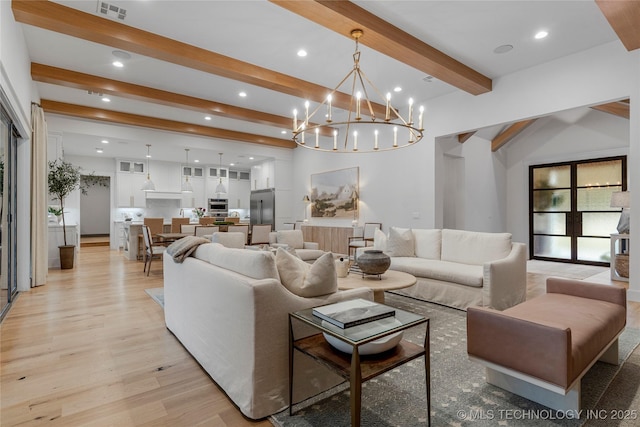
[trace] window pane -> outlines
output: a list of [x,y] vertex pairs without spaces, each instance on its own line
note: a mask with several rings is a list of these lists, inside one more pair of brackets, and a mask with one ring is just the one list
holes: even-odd
[[543,234],[566,235],[566,214],[562,213],[538,213],[534,215],[534,234]]
[[533,192],[534,211],[538,212],[551,211],[569,211],[571,207],[570,200],[570,190],[538,190]]
[[577,207],[578,211],[618,211],[621,209],[616,207],[610,207],[612,192],[621,191],[621,187],[615,187],[583,188],[577,190]]
[[577,187],[588,187],[610,185],[621,185],[622,167],[622,160],[613,160],[611,161],[607,161],[588,163],[582,163],[577,165]]
[[533,169],[533,189],[559,188],[566,188],[570,187],[570,168],[569,164],[564,166],[557,166],[538,168]]
[[602,238],[592,238],[578,237],[578,251],[577,258],[583,261],[610,262],[610,240]]
[[599,236],[608,237],[613,233],[617,233],[617,226],[620,216],[620,214],[616,212],[608,213],[599,213],[594,212],[590,213],[582,213],[582,219],[583,223],[582,228],[582,236]]
[[534,236],[534,256],[558,258],[563,259],[571,259],[571,242],[570,237],[544,236]]

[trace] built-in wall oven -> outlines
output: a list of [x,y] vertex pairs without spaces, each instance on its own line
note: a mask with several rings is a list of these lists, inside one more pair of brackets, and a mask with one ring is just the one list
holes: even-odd
[[228,216],[228,199],[217,199],[209,198],[208,201],[209,206],[208,208],[209,216],[216,218],[218,220],[224,220],[224,218]]

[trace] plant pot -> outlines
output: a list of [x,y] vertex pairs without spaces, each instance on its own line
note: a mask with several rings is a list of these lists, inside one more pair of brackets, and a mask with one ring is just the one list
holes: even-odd
[[74,266],[75,249],[75,245],[63,245],[59,247],[60,259],[60,263],[61,269],[72,269]]
[[385,254],[380,250],[367,250],[357,258],[357,264],[363,273],[375,275],[378,274],[383,274],[389,267],[391,262],[389,256]]

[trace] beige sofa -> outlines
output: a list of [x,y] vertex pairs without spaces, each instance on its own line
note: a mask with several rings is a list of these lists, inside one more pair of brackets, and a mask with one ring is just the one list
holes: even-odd
[[580,380],[594,363],[599,360],[618,365],[618,338],[626,325],[626,289],[614,286],[597,284],[576,280],[549,278],[547,282],[547,293],[501,312],[486,308],[469,307],[467,313],[467,341],[469,358],[487,366],[486,380],[490,383],[557,410],[566,411],[580,411]]
[[[168,254],[164,256],[164,283],[165,319],[167,327],[246,416],[255,419],[262,418],[288,407],[288,342],[289,336],[288,313],[312,307],[354,298],[373,299],[373,293],[368,289],[347,290],[310,298],[299,297],[291,292],[281,283],[274,255],[269,251],[227,248],[216,242],[200,245],[192,256],[177,264]],[[338,376],[296,352],[295,401],[311,396],[342,381]]]
[[[391,227],[388,236],[378,230],[374,236],[374,247],[365,249],[377,249],[385,251],[391,258],[391,270],[402,271],[416,276],[417,282],[414,286],[397,292],[417,298],[465,310],[470,305],[491,307],[502,310],[524,301],[526,297],[526,245],[512,242],[510,233],[489,233],[444,229],[411,229]],[[362,249],[358,249],[358,254],[362,253]]]
[[311,262],[322,256],[325,252],[319,249],[319,244],[315,242],[304,242],[302,230],[281,230],[279,231],[271,232],[269,235],[269,244],[273,247],[287,247],[295,249],[296,255],[301,259],[305,261]]

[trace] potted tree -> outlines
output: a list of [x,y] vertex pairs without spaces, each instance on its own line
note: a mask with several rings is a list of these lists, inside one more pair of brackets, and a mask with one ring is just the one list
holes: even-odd
[[64,214],[64,202],[66,197],[73,191],[80,188],[83,193],[86,191],[80,186],[80,167],[75,167],[70,163],[59,159],[48,163],[49,168],[48,177],[48,187],[49,193],[59,200],[59,204],[62,218],[64,245],[59,246],[61,265],[61,269],[73,269],[75,253],[75,245],[67,245],[65,217]]

